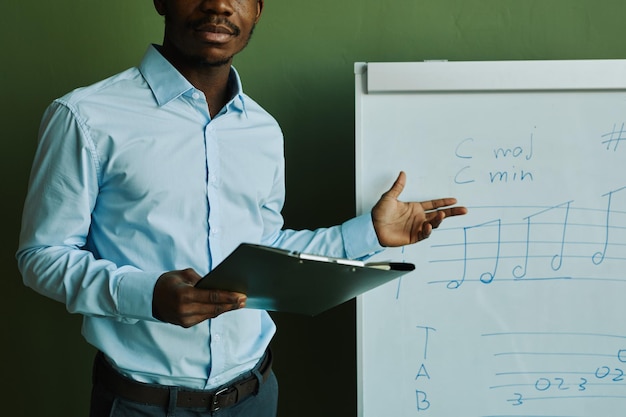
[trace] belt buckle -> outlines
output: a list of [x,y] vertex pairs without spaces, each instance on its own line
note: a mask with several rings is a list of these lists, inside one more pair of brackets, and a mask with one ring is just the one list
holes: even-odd
[[213,412],[217,411],[217,410],[221,409],[220,405],[219,404],[219,396],[227,392],[232,388],[230,387],[225,387],[213,394],[213,397],[210,406],[210,411]]

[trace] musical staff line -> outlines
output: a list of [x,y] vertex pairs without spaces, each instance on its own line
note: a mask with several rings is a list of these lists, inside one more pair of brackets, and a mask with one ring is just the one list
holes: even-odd
[[[456,290],[467,282],[479,282],[483,284],[511,281],[584,280],[596,279],[600,281],[626,281],[626,277],[614,276],[617,266],[623,270],[626,254],[626,185],[602,194],[598,198],[605,204],[603,208],[577,207],[572,199],[555,205],[537,206],[481,206],[476,217],[484,220],[468,226],[448,228],[438,231],[444,241],[434,242],[429,248],[440,256],[431,256],[428,262],[432,264],[448,264],[458,271],[458,276],[444,280],[438,277],[429,284],[445,283],[448,289]],[[486,216],[493,212],[491,220]],[[478,208],[470,208],[470,212]]]

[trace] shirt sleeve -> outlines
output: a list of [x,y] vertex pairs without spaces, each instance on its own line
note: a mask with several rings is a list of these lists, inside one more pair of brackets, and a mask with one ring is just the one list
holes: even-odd
[[161,273],[144,272],[130,266],[119,266],[109,261],[98,258],[86,248],[91,220],[91,213],[96,203],[99,186],[99,166],[95,148],[89,139],[88,130],[67,104],[56,101],[46,110],[40,127],[39,142],[33,164],[23,212],[19,246],[16,256],[25,285],[48,297],[64,303],[69,312],[95,316],[108,316],[120,321],[134,322],[139,319],[152,320],[152,297],[154,285]]
[[366,259],[384,250],[384,247],[379,242],[373,224],[371,213],[367,213],[344,222],[341,227],[346,257],[350,259]]

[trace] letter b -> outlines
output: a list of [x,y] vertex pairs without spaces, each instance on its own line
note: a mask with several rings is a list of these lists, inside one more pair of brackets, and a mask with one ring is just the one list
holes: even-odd
[[430,403],[427,398],[428,398],[427,394],[424,391],[416,390],[417,407],[417,411],[424,411],[429,409],[430,405]]

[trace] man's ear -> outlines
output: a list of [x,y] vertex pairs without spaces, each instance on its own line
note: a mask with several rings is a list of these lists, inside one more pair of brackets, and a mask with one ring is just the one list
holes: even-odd
[[153,3],[155,8],[159,14],[159,15],[164,16],[165,14],[166,7],[163,0],[153,0]]
[[[264,0],[257,0],[257,13],[255,21],[255,23],[259,23],[258,22],[262,13],[263,8],[264,4]],[[158,0],[154,0],[156,1]]]

